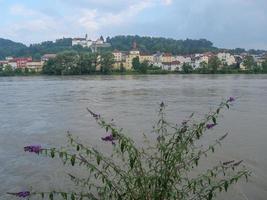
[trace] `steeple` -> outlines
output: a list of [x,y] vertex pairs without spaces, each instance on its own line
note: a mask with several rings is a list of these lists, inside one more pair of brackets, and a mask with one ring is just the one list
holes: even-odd
[[137,44],[135,40],[132,45],[132,49],[135,50],[137,49]]

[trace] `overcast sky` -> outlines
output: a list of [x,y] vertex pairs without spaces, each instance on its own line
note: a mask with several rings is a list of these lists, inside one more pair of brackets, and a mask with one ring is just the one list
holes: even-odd
[[86,32],[93,39],[100,35],[107,36],[134,34],[150,36],[159,36],[180,39],[192,38],[193,39],[205,38],[212,41],[215,46],[228,48],[241,47],[246,48],[267,49],[267,0],[0,0],[0,37],[10,39],[28,44],[65,37],[71,37],[84,36]]

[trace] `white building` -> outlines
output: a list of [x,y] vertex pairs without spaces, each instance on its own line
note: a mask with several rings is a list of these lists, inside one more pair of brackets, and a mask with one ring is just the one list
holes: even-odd
[[195,57],[194,61],[192,65],[195,69],[199,68],[201,64],[201,63],[205,63],[208,64],[209,60],[209,56],[207,55],[201,55],[196,57]]
[[121,62],[123,59],[123,53],[120,51],[116,50],[115,49],[112,53],[114,57],[115,62]]
[[222,53],[218,53],[217,56],[222,63],[230,66],[231,65],[237,64],[236,63],[236,61],[234,56],[229,53],[228,53],[220,52]]
[[93,44],[92,40],[88,39],[87,40],[87,36],[86,34],[85,38],[73,38],[72,41],[72,46],[79,45],[85,48],[86,46],[87,48],[91,47],[92,43]]
[[8,64],[4,64],[4,68],[5,67],[8,65],[10,65],[11,66],[13,70],[17,68],[18,66],[17,62],[13,61],[11,62],[6,63]]
[[94,52],[96,52],[98,48],[104,48],[112,46],[110,44],[105,42],[103,37],[102,36],[98,39],[96,41],[90,40],[92,39],[88,39],[87,33],[85,37],[86,38],[73,38],[72,41],[72,46],[79,45],[85,48],[92,48],[90,49]]
[[192,60],[190,56],[177,56],[176,55],[175,60],[180,62],[182,64],[186,63],[191,64]]
[[180,62],[178,61],[174,61],[170,62],[163,62],[161,68],[162,66],[162,69],[170,71],[180,71],[182,66]]

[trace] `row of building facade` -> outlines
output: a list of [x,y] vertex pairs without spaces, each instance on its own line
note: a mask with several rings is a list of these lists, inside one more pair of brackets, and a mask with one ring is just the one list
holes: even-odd
[[[166,70],[175,71],[181,71],[183,65],[188,64],[192,66],[194,70],[195,69],[199,68],[202,62],[208,64],[211,57],[217,56],[220,61],[221,61],[222,65],[233,66],[237,66],[241,69],[245,70],[245,67],[243,63],[244,58],[248,55],[246,53],[238,55],[233,55],[229,53],[225,52],[221,52],[216,54],[211,52],[207,52],[202,54],[180,55],[173,55],[169,53],[164,53],[158,52],[154,54],[148,54],[140,52],[138,49],[135,48],[128,52],[119,51],[117,50],[113,51],[115,62],[114,68],[118,68],[122,66],[127,70],[132,69],[132,59],[138,57],[140,62],[147,61],[154,66],[156,66]],[[259,66],[266,59],[266,55],[262,55],[260,56],[256,55],[252,55],[255,61]]]
[[[137,48],[133,48],[131,51],[127,52],[116,50],[112,52],[115,62],[113,66],[114,69],[119,69],[123,66],[124,69],[128,70],[132,70],[132,63],[134,58],[138,57],[140,62],[146,61],[150,64],[165,70],[174,71],[181,71],[184,64],[189,64],[195,69],[201,67],[201,64],[204,63],[208,64],[211,57],[217,56],[223,65],[231,66],[235,67],[238,66],[242,70],[246,69],[243,62],[245,57],[249,54],[232,55],[226,52],[221,52],[216,54],[209,52],[201,54],[181,55],[173,55],[170,53],[164,53],[158,52],[154,54],[149,54],[140,52]],[[44,63],[50,59],[55,58],[57,54],[46,54],[42,56],[41,61],[33,61],[31,57],[21,58],[16,58],[8,57],[2,61],[0,59],[0,66],[4,67],[8,65],[12,67],[13,70],[18,69],[24,69],[26,68],[30,71],[41,72],[43,68]],[[256,64],[259,66],[267,59],[267,55],[252,55]],[[100,55],[99,58],[100,61]]]
[[23,70],[28,69],[29,71],[36,72],[40,72],[43,70],[43,66],[45,62],[52,58],[56,58],[56,54],[46,54],[44,55],[43,55],[40,61],[35,61],[30,57],[24,57],[18,58],[8,57],[4,60],[0,61],[0,66],[5,67],[10,65],[13,70],[17,69],[21,69]]

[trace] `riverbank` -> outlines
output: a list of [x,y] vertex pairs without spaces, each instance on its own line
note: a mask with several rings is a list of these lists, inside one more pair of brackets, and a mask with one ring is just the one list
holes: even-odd
[[[177,71],[157,70],[149,71],[145,72],[147,73],[142,73],[135,71],[126,71],[122,72],[116,71],[108,73],[104,73],[96,72],[88,74],[63,74],[60,76],[73,76],[77,75],[80,76],[84,76],[107,75],[157,75],[176,74],[220,74],[267,74],[267,72],[263,72],[261,71],[257,72],[253,71],[237,70],[229,71],[218,71],[214,73],[210,72],[205,73],[201,72],[198,72],[194,71],[190,73],[188,73]],[[0,72],[0,77],[15,76],[40,76],[44,75],[49,76],[57,76],[59,75],[50,74],[46,74],[39,72],[35,72],[37,73],[9,73],[1,74]]]

